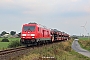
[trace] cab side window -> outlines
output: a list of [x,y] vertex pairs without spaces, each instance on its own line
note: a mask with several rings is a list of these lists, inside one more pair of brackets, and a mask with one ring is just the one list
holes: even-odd
[[38,26],[38,30],[39,32],[39,28]]

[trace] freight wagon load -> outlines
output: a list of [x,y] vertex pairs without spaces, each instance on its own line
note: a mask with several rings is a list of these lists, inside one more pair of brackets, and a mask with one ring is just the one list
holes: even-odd
[[51,31],[52,41],[63,40],[68,40],[69,39],[69,35],[67,33],[59,31],[60,30],[55,29],[51,29]]

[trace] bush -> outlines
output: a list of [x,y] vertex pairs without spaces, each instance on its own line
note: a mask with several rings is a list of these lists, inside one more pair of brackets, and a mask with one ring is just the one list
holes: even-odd
[[22,45],[20,43],[18,40],[14,40],[16,41],[12,41],[8,46],[8,48],[14,48]]
[[9,42],[9,40],[5,38],[4,39],[3,38],[1,42]]

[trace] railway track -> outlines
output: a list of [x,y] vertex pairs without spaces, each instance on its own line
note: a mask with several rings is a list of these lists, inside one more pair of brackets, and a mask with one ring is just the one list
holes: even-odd
[[[5,50],[0,51],[0,60],[9,60],[14,59],[14,58],[19,56],[22,55],[23,55],[28,52],[27,50],[29,49],[25,47],[16,47],[18,48],[13,48]],[[25,52],[25,50],[26,50],[26,51]]]
[[14,52],[22,50],[25,50],[27,48],[23,47],[16,47],[18,48],[13,48],[5,50],[0,51],[0,56],[3,55]]

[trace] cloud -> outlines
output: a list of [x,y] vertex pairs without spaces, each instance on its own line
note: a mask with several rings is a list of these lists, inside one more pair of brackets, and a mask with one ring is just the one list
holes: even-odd
[[81,0],[70,0],[73,2],[79,2],[83,0]]
[[[0,10],[3,15],[4,13],[7,14],[13,14],[18,16],[18,15],[22,14],[23,16],[27,15],[34,16],[38,16],[36,17],[41,16],[45,17],[43,16],[48,17],[71,17],[69,16],[76,17],[83,16],[87,15],[87,12],[89,15],[90,11],[90,10],[88,6],[89,4],[88,5],[84,5],[81,0],[38,0],[39,1],[35,0],[2,0],[4,1],[0,0]],[[73,1],[77,2],[75,3],[73,3]]]
[[5,7],[6,5],[6,7],[13,4],[15,2],[12,0],[0,0],[0,7]]
[[[83,0],[0,0],[0,6],[2,9],[6,9],[4,8],[8,9],[12,9],[23,8],[23,9],[22,13],[25,14],[40,14],[49,13],[62,12],[78,11],[87,11],[85,12],[90,11],[88,9],[83,7],[83,6],[87,6],[82,4],[85,3],[81,1]],[[76,2],[77,3],[72,3],[72,2]]]
[[0,0],[0,2],[5,3],[10,3],[14,1],[12,0]]
[[84,9],[82,9],[88,13],[90,13],[90,6],[88,5],[84,6]]

